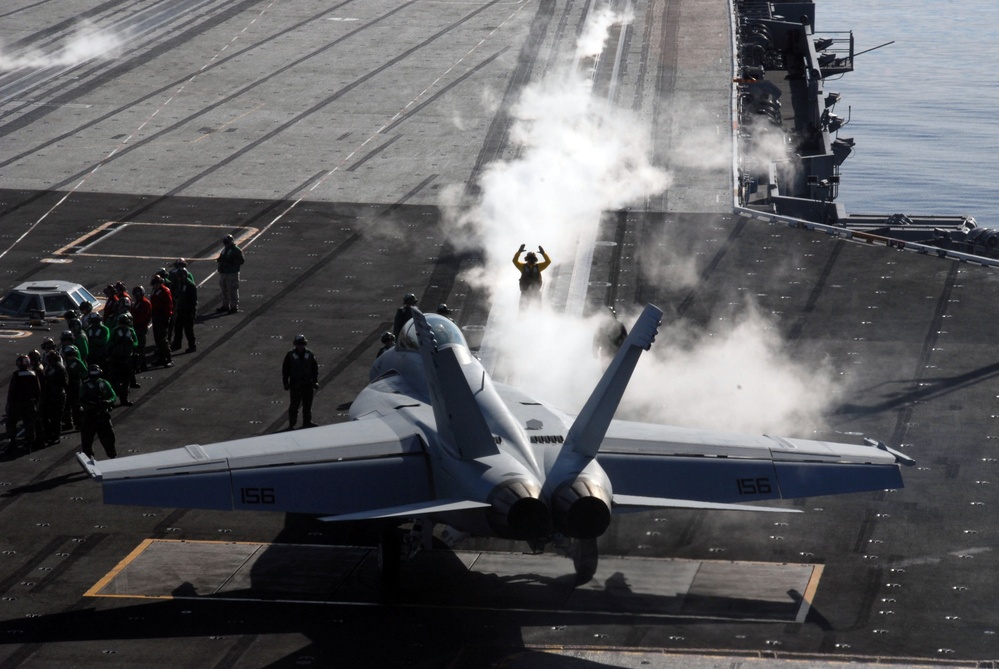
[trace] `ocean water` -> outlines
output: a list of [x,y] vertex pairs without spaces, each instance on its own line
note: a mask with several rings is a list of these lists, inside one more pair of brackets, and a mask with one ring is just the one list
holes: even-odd
[[855,54],[893,39],[896,43],[856,57],[853,71],[836,80],[827,78],[823,89],[843,94],[834,113],[851,119],[838,135],[856,139],[855,152],[842,164],[839,200],[848,213],[962,214],[974,216],[978,224],[999,228],[999,3],[994,0],[938,0],[934,2],[905,2],[877,0],[816,0],[816,31],[854,31]]

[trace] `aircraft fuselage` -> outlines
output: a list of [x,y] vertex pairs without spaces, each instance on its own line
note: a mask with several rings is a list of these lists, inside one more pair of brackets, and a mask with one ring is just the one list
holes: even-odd
[[[393,349],[378,358],[372,368],[372,384],[361,393],[351,407],[351,418],[362,420],[373,412],[381,416],[397,412],[421,429],[436,495],[441,499],[471,499],[489,503],[489,509],[443,513],[432,519],[477,534],[493,534],[516,539],[544,539],[557,531],[569,535],[589,538],[601,535],[609,523],[612,492],[610,480],[595,459],[562,448],[570,425],[564,414],[506,385],[493,382],[478,360],[469,354],[460,356],[461,370],[488,429],[490,445],[478,444],[474,449],[452,440],[453,435],[437,426],[418,350]],[[400,404],[400,398],[408,396],[407,402]],[[481,453],[469,458],[468,452]]]

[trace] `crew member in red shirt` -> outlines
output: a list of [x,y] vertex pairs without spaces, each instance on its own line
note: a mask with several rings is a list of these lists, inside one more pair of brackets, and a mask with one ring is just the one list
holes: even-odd
[[151,281],[153,292],[149,299],[151,306],[151,320],[156,352],[154,363],[167,367],[172,367],[172,356],[168,339],[173,311],[173,300],[171,292],[159,276],[154,276]]

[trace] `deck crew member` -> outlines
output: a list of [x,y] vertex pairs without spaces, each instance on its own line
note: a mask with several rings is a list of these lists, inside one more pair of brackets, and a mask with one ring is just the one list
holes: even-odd
[[286,353],[282,367],[282,374],[284,389],[290,391],[289,422],[289,429],[295,428],[299,409],[301,406],[303,419],[303,427],[316,427],[312,420],[312,406],[315,389],[319,388],[318,379],[318,363],[312,351],[307,348],[307,341],[305,335],[299,334],[294,337],[294,348]]
[[245,260],[243,252],[236,244],[231,234],[222,239],[224,246],[217,259],[217,269],[220,279],[219,283],[221,292],[222,303],[216,312],[233,314],[238,312],[239,300],[239,275],[240,269]]
[[527,252],[522,263],[520,256],[524,253],[526,245],[522,243],[518,250],[513,257],[513,263],[520,273],[519,285],[521,293],[520,308],[530,307],[540,305],[541,301],[542,279],[541,273],[551,264],[551,260],[542,247],[537,247],[544,260],[539,263],[536,253]]

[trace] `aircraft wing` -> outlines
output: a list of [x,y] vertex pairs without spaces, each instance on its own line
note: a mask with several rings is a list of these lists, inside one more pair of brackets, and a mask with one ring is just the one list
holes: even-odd
[[613,421],[603,441],[597,459],[612,481],[615,505],[634,505],[634,498],[646,497],[728,504],[770,499],[786,499],[899,488],[903,487],[899,464],[913,464],[911,459],[876,442],[860,445],[765,436],[752,436],[623,421]]
[[247,509],[331,515],[372,513],[382,509],[440,503],[435,500],[421,434],[411,425],[395,416],[388,416],[204,445],[193,445],[161,452],[97,461],[80,454],[78,458],[91,477],[102,483],[105,503],[224,510]]

